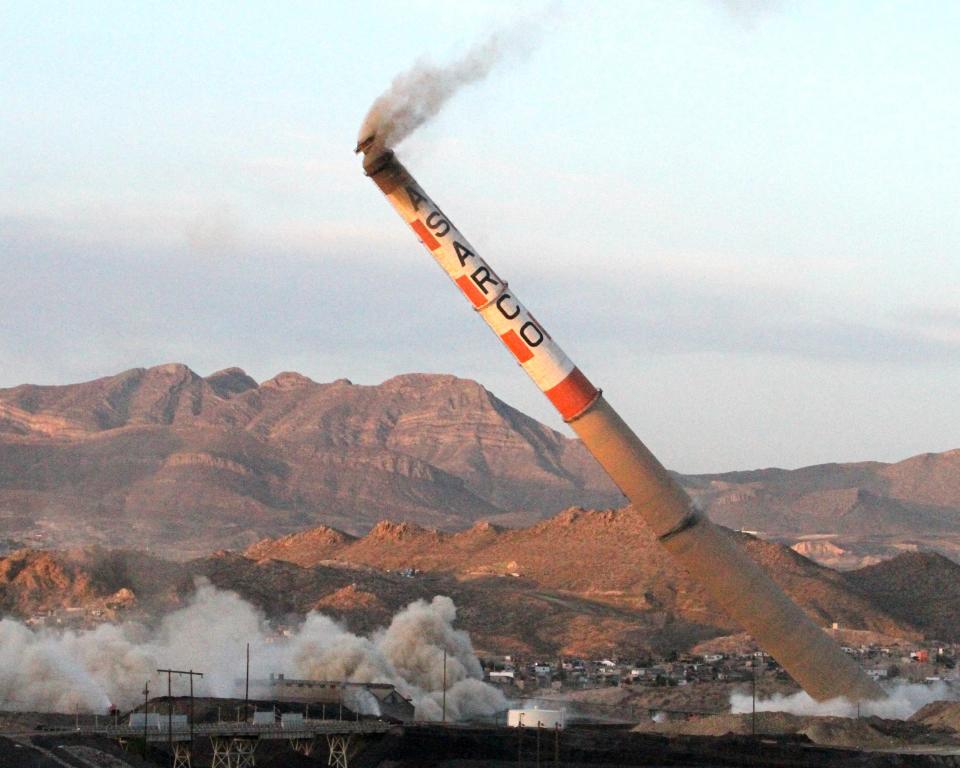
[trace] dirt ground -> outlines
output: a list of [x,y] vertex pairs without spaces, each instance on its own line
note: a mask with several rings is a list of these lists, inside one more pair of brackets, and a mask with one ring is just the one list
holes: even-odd
[[[908,721],[886,720],[875,717],[856,719],[833,717],[805,717],[777,712],[758,712],[754,721],[752,714],[736,715],[729,713],[730,694],[735,691],[750,693],[750,686],[744,683],[708,682],[695,685],[672,687],[623,686],[564,692],[525,700],[525,706],[537,705],[543,708],[564,708],[570,725],[591,721],[630,724],[634,732],[667,736],[800,736],[817,745],[868,750],[889,750],[930,747],[960,750],[960,702],[936,702],[923,708]],[[766,699],[775,693],[788,694],[796,692],[795,686],[769,676],[759,680],[758,695]]]
[[660,722],[648,722],[634,727],[635,732],[696,736],[750,735],[754,733],[765,736],[800,735],[819,745],[870,750],[889,750],[904,746],[928,745],[933,746],[955,745],[960,751],[960,733],[936,729],[923,723],[889,720],[873,717],[860,719],[800,716],[777,712],[757,712],[755,722],[751,714],[726,714]]
[[[926,707],[908,721],[799,716],[773,712],[740,715],[684,712],[682,707],[714,700],[726,702],[730,687],[718,684],[711,693],[702,685],[695,701],[682,689],[602,689],[578,692],[565,698],[566,706],[642,714],[626,724],[583,724],[574,720],[563,732],[420,724],[402,728],[385,737],[365,740],[351,757],[350,768],[465,768],[550,765],[578,768],[582,766],[684,766],[688,768],[730,766],[842,768],[862,766],[871,768],[945,766],[960,768],[960,702],[937,702]],[[72,729],[76,716],[27,713],[0,713],[0,758],[0,768],[155,768],[169,765],[170,758],[160,745],[152,745],[145,759],[134,753],[127,753],[110,740],[44,732],[51,729]],[[257,765],[263,768],[312,768],[326,765],[326,748],[320,743],[311,758],[292,752],[285,742],[264,742],[257,749]],[[196,701],[199,719],[213,720],[227,708],[221,701]],[[210,765],[209,743],[200,739],[193,754],[196,768]],[[675,707],[660,723],[650,720],[648,707],[662,710]],[[33,736],[10,734],[30,730]]]
[[[729,711],[731,694],[735,691],[750,692],[750,687],[742,682],[734,683],[716,681],[684,686],[666,687],[652,687],[640,685],[554,692],[544,692],[542,696],[532,694],[524,700],[538,703],[544,709],[554,705],[565,707],[569,716],[628,722],[648,721],[653,711],[681,712],[705,714],[721,714]],[[799,690],[794,684],[769,677],[759,679],[757,690],[758,696],[767,698],[776,693],[787,695]]]

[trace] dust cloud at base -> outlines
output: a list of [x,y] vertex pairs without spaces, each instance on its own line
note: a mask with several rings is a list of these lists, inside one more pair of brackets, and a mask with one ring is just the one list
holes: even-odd
[[[242,695],[237,683],[244,676],[246,644],[251,646],[251,679],[264,678],[271,672],[283,672],[290,678],[392,683],[415,703],[417,719],[440,720],[443,683],[443,655],[446,650],[447,718],[453,720],[490,715],[507,707],[502,692],[482,681],[482,670],[467,632],[453,628],[457,610],[450,598],[439,595],[429,602],[418,600],[397,613],[388,626],[366,637],[353,634],[331,618],[312,611],[290,636],[278,636],[258,609],[235,594],[201,581],[187,605],[164,616],[154,629],[134,623],[100,625],[96,629],[77,631],[34,630],[13,619],[0,620],[0,699],[7,710],[61,712],[105,712],[112,704],[126,710],[141,702],[144,683],[148,680],[155,695],[165,694],[165,681],[158,679],[157,667],[200,670],[205,676],[195,684],[196,694],[222,697]],[[369,695],[346,693],[344,702],[365,714],[378,714],[376,701]],[[174,693],[185,693],[182,682]]]
[[[949,688],[942,682],[930,684],[898,682],[884,687],[888,695],[888,699],[860,702],[858,711],[857,703],[841,698],[818,702],[803,691],[788,695],[776,694],[768,698],[757,698],[756,711],[782,712],[802,716],[832,716],[848,718],[874,716],[889,719],[906,719],[927,704],[933,701],[955,698]],[[751,693],[733,693],[730,698],[730,711],[734,714],[744,714],[752,712],[753,708]]]

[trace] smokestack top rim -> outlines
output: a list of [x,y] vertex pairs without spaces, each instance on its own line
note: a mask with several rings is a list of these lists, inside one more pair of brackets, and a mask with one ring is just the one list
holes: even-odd
[[376,133],[372,133],[365,138],[360,140],[359,139],[354,151],[355,155],[361,152],[366,153],[372,146],[376,140]]

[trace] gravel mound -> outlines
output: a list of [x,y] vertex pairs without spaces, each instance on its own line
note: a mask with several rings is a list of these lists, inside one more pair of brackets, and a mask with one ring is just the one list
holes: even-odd
[[936,701],[926,705],[911,716],[910,721],[919,722],[936,729],[960,732],[960,701]]
[[[932,738],[931,728],[925,723],[906,723],[899,721],[889,721],[874,717],[861,719],[830,717],[800,716],[781,712],[757,712],[756,717],[756,734],[765,736],[784,735],[804,735],[813,742],[820,745],[864,749],[890,749],[909,744],[939,742],[939,738]],[[682,720],[643,723],[635,727],[633,731],[698,736],[751,735],[754,728],[752,714],[723,714]]]

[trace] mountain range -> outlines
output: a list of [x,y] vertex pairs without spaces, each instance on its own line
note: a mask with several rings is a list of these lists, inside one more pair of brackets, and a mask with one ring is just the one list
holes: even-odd
[[[340,379],[322,384],[296,373],[282,373],[260,384],[236,367],[202,377],[182,364],[167,364],[65,386],[24,385],[0,390],[0,535],[11,549],[23,543],[57,549],[94,544],[114,548],[135,548],[182,559],[222,548],[242,549],[265,537],[276,537],[323,525],[357,537],[385,518],[446,531],[466,530],[479,521],[527,527],[567,507],[618,508],[625,502],[581,444],[515,410],[475,382],[446,375],[406,374],[371,387]],[[918,456],[892,465],[875,462],[676,477],[716,522],[795,546],[800,552],[834,565],[853,568],[907,550],[936,550],[960,558],[960,450]]]

